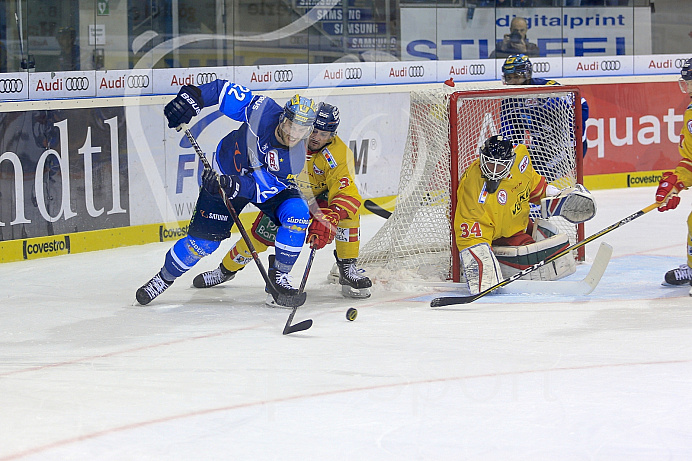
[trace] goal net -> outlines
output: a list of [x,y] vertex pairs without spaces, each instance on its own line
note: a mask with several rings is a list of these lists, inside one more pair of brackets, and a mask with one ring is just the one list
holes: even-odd
[[[368,270],[382,268],[395,274],[404,270],[425,278],[451,279],[459,282],[459,264],[453,229],[457,185],[462,174],[477,157],[479,149],[490,135],[500,134],[528,147],[534,168],[552,184],[561,189],[582,182],[581,114],[579,89],[568,86],[543,86],[461,91],[445,86],[439,89],[415,91],[410,94],[410,119],[394,212],[380,230],[360,250],[359,264]],[[583,226],[572,224],[559,217],[550,219],[568,236],[572,244],[583,238]],[[539,207],[532,209],[532,218],[540,216]],[[583,260],[583,252],[577,256]]]

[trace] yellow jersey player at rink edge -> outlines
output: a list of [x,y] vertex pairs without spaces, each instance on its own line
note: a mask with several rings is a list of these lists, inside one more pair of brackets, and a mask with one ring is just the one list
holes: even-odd
[[[335,249],[336,267],[330,274],[342,285],[342,294],[347,297],[366,298],[370,296],[371,281],[356,266],[359,253],[360,209],[362,199],[356,185],[352,151],[336,134],[340,119],[338,107],[321,102],[318,107],[313,131],[308,139],[306,164],[296,180],[297,185],[308,201],[313,219],[308,230],[307,243],[319,250],[336,239]],[[241,238],[230,250],[216,269],[197,275],[192,284],[198,288],[208,288],[233,279],[236,273],[253,260],[246,243]],[[253,224],[249,234],[257,252],[262,252],[274,244],[277,227],[261,212]]]
[[[664,211],[676,208],[680,202],[680,198],[677,194],[684,189],[689,188],[692,183],[692,104],[689,104],[684,114],[683,125],[680,135],[679,152],[682,157],[674,171],[664,172],[656,192],[656,201],[663,203],[657,210]],[[683,285],[692,283],[692,212],[687,219],[688,232],[687,239],[687,263],[667,272],[664,277],[664,284],[675,285]],[[692,58],[686,60],[681,69],[681,76],[679,84],[681,91],[692,98]],[[689,294],[692,295],[692,289]]]
[[[514,145],[500,134],[488,138],[480,149],[479,156],[462,175],[457,191],[457,206],[454,219],[455,237],[463,275],[471,294],[477,294],[524,269],[569,247],[568,235],[559,232],[549,218],[558,215],[574,223],[583,222],[595,216],[596,207],[590,193],[580,185],[563,190],[547,183],[546,179],[534,170],[527,147],[522,144]],[[548,281],[560,279],[577,271],[574,256],[569,253],[527,275],[528,279]],[[534,222],[529,218],[530,203],[541,204],[541,217]]]

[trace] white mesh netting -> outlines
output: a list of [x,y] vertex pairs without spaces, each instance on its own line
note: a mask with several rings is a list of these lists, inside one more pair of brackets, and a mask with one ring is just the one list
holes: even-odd
[[[398,277],[400,273],[413,274],[428,279],[447,279],[451,277],[453,235],[452,228],[452,200],[456,199],[452,189],[452,173],[458,178],[477,157],[479,148],[490,135],[501,134],[528,146],[535,169],[560,189],[577,183],[577,160],[575,130],[575,94],[558,86],[452,92],[451,87],[412,92],[410,96],[410,117],[395,209],[392,215],[374,237],[361,248],[359,264],[377,278]],[[564,220],[553,218],[574,244],[577,239],[577,227]],[[452,154],[458,158],[458,171],[452,171]]]

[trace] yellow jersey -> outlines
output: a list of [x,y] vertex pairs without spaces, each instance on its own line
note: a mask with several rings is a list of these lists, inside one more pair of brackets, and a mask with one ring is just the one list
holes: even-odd
[[684,114],[683,125],[680,135],[679,146],[679,152],[682,158],[678,164],[674,172],[680,181],[687,187],[692,186],[692,104],[689,104]]
[[529,221],[530,203],[539,203],[545,196],[547,184],[546,179],[535,171],[532,165],[528,150],[525,145],[519,144],[514,147],[515,159],[508,176],[501,181],[496,191],[491,194],[486,189],[486,181],[481,172],[479,159],[473,162],[461,177],[457,193],[457,204],[454,220],[454,229],[457,246],[459,251],[479,243],[485,242],[491,245],[494,240],[504,237],[509,237],[525,230]]
[[326,193],[328,206],[335,205],[346,211],[350,220],[358,215],[362,199],[354,180],[355,174],[354,157],[353,153],[339,137],[335,136],[332,141],[327,144],[318,152],[307,151],[307,160],[303,169],[296,179],[296,183],[309,203],[313,202],[321,195]]

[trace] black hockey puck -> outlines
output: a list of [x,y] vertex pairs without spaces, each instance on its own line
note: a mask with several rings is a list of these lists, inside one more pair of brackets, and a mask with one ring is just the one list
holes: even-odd
[[354,321],[356,318],[358,314],[358,311],[354,308],[349,308],[346,313],[346,316],[347,320],[352,321]]

